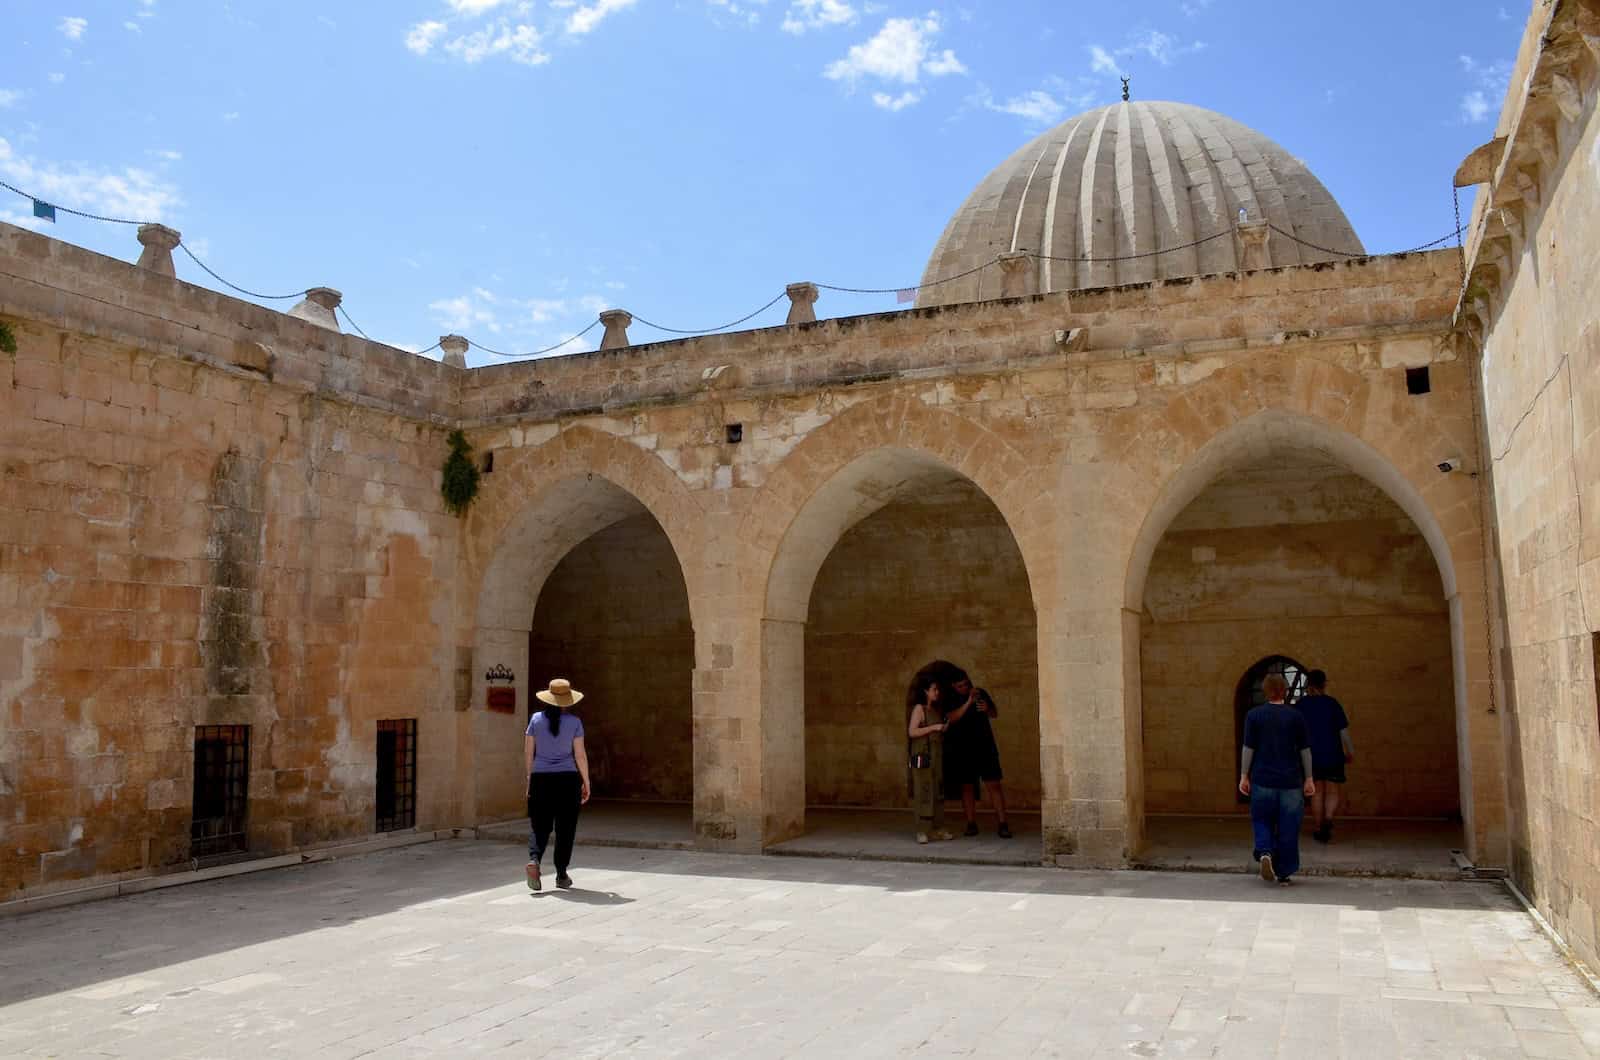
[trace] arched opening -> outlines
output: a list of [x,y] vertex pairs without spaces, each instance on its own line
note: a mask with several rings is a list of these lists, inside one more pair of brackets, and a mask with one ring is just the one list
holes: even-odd
[[488,668],[501,663],[515,674],[516,704],[512,714],[484,709],[488,689],[474,697],[479,819],[517,819],[522,813],[522,731],[539,705],[534,694],[555,677],[567,677],[586,697],[574,712],[583,720],[594,792],[579,832],[581,838],[674,835],[688,843],[692,834],[693,757],[692,716],[693,633],[685,579],[671,540],[651,511],[627,490],[597,475],[587,474],[557,483],[526,507],[506,528],[487,571],[480,600],[474,681],[485,683]]
[[[766,649],[769,679],[788,674],[799,687],[786,690],[787,708],[799,711],[802,721],[786,737],[802,767],[793,779],[803,786],[804,836],[784,847],[868,854],[913,848],[914,830],[908,790],[905,694],[913,673],[933,659],[946,659],[965,669],[994,699],[999,714],[990,726],[1000,757],[1003,790],[1014,839],[999,839],[993,797],[978,798],[978,836],[914,849],[930,857],[1002,857],[1038,861],[1040,787],[1037,631],[1031,591],[1020,550],[1002,513],[977,485],[928,455],[901,450],[874,450],[843,468],[807,502],[782,542],[769,586]],[[959,835],[965,822],[956,788],[946,804],[947,826]]]
[[1424,506],[1407,504],[1374,482],[1359,442],[1342,443],[1324,426],[1268,415],[1202,451],[1194,479],[1180,474],[1173,514],[1160,527],[1145,527],[1150,555],[1138,587],[1142,752],[1147,862],[1231,866],[1238,862],[1245,808],[1236,791],[1243,715],[1261,700],[1260,683],[1269,672],[1283,673],[1296,697],[1310,667],[1328,672],[1329,692],[1344,704],[1358,756],[1344,788],[1339,837],[1332,846],[1302,843],[1308,866],[1454,872],[1450,851],[1462,845],[1463,782],[1458,765],[1458,696],[1453,578],[1410,508],[1431,522]]

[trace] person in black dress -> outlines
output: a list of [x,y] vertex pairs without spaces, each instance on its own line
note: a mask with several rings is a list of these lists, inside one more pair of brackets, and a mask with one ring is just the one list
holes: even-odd
[[989,796],[998,818],[998,835],[1002,838],[1011,838],[1003,787],[1003,773],[991,722],[999,715],[993,700],[986,690],[974,687],[966,671],[957,669],[950,676],[950,685],[955,694],[955,703],[967,707],[964,714],[956,715],[944,736],[946,798],[961,800],[966,823],[965,836],[978,835],[976,819],[977,792],[980,783]]

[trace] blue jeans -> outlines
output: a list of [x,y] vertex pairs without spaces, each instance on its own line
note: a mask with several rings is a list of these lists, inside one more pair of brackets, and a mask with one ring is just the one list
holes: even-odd
[[1254,856],[1271,853],[1275,875],[1281,879],[1291,877],[1299,868],[1299,836],[1305,805],[1303,791],[1299,788],[1272,788],[1253,784],[1250,797],[1250,812],[1254,835]]

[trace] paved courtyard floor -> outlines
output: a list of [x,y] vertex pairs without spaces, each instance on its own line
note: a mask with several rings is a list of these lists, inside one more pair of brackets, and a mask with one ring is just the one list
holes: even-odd
[[1054,869],[765,857],[580,847],[574,891],[528,894],[511,844],[458,840],[237,877],[0,921],[0,1055],[187,1057],[526,1056],[942,1056],[1491,1057],[1600,1055],[1600,1002],[1501,887],[1488,883],[1315,877],[1283,890],[1234,873],[1073,873]]

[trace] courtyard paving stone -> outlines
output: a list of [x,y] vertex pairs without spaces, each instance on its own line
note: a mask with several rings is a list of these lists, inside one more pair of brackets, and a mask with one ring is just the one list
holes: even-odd
[[216,881],[0,921],[0,1056],[531,1056],[939,1056],[1496,1057],[1600,1055],[1600,1001],[1515,902],[1495,884],[1421,880],[1314,878],[1281,890],[1237,874],[1061,871],[1057,869],[739,856],[597,847],[580,848],[574,891],[526,892],[518,853],[506,844],[458,840]]

